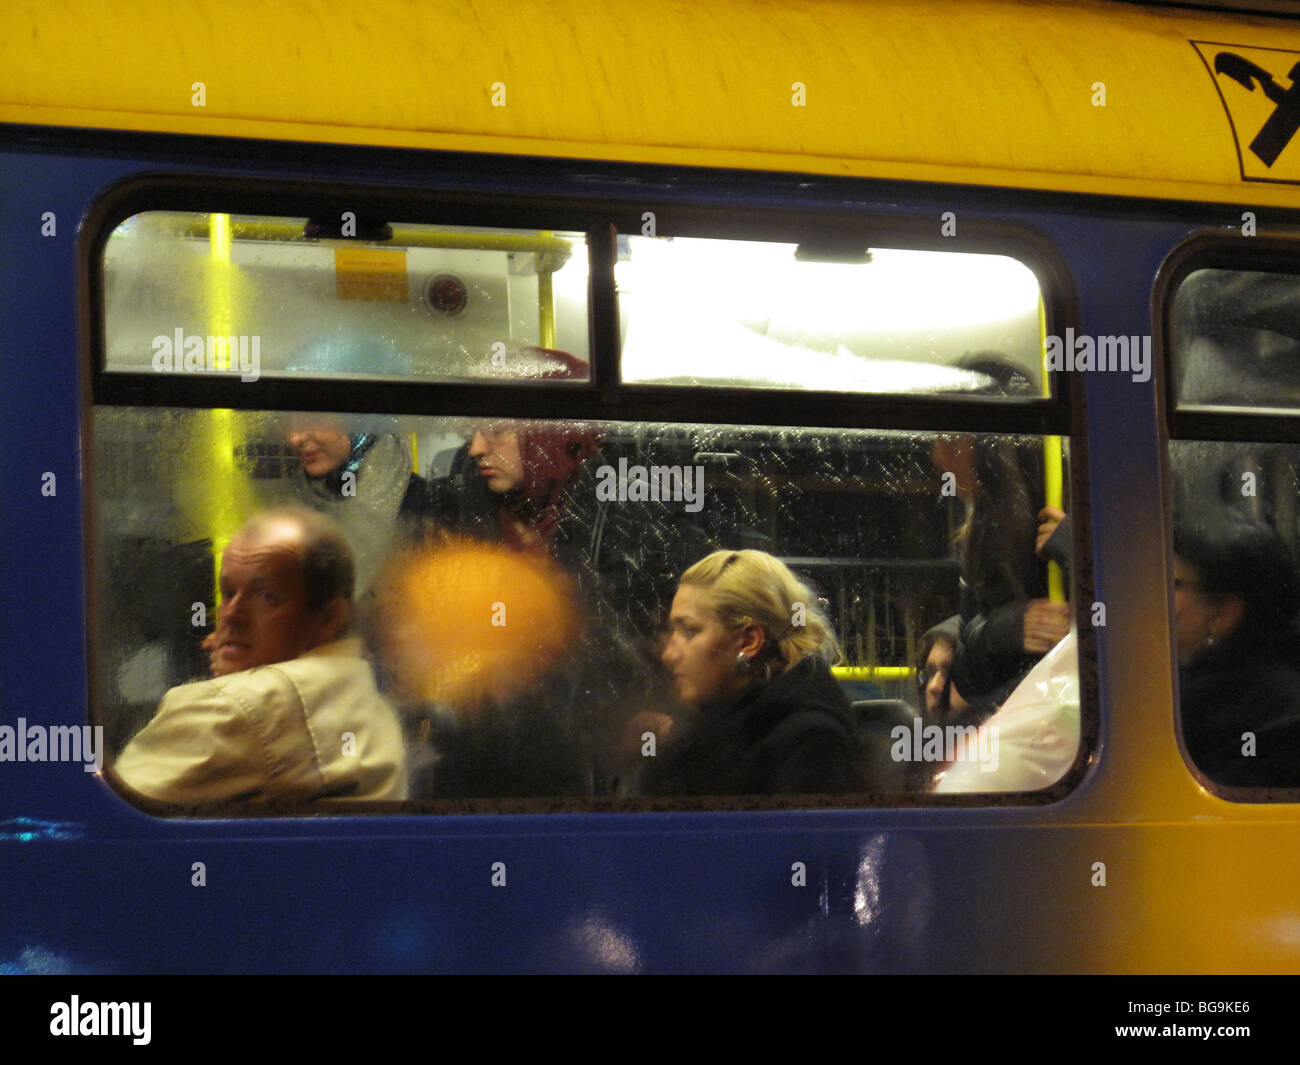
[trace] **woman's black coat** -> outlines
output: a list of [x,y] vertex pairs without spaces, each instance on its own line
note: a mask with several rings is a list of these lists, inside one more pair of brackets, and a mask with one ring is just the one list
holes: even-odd
[[825,663],[810,656],[769,681],[754,680],[730,702],[703,709],[676,730],[642,777],[641,792],[650,795],[743,795],[851,793],[864,791],[860,767],[862,754],[852,721],[852,706]]
[[1198,767],[1215,782],[1231,786],[1300,786],[1300,635],[1287,629],[1273,637],[1234,635],[1205,650],[1180,671],[1180,695],[1183,733],[1188,752]]

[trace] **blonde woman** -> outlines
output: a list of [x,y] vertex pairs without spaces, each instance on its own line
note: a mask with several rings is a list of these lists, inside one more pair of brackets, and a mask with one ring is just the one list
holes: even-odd
[[691,566],[682,576],[670,613],[670,637],[662,655],[679,701],[692,713],[678,720],[660,753],[643,773],[642,792],[657,795],[842,793],[865,790],[858,769],[861,754],[852,722],[851,705],[828,668],[840,657],[837,643],[809,590],[780,560],[758,550],[717,551]]

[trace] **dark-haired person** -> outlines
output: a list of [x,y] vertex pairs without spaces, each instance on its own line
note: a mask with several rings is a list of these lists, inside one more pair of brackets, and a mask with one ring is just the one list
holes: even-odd
[[[584,637],[532,691],[453,723],[438,715],[431,739],[436,761],[429,793],[423,772],[415,784],[420,794],[442,796],[602,794],[625,791],[628,785],[621,758],[624,721],[660,702],[655,640],[682,569],[711,546],[693,522],[686,500],[637,500],[637,492],[602,492],[618,465],[607,453],[606,433],[600,426],[559,420],[501,419],[477,421],[451,465],[449,475],[431,483],[433,524],[450,533],[495,543],[553,560],[575,581]],[[524,349],[521,375],[530,379],[586,380],[588,364],[568,353],[535,347]]]
[[451,477],[434,485],[435,520],[448,530],[550,556],[575,577],[591,611],[607,614],[604,624],[615,624],[635,638],[647,638],[656,630],[671,599],[678,575],[691,558],[697,558],[711,546],[693,523],[682,501],[643,501],[602,498],[597,486],[614,465],[601,448],[602,431],[581,423],[501,420],[476,424],[468,444],[454,464]]
[[627,789],[620,753],[624,719],[658,702],[654,639],[682,568],[708,548],[681,501],[644,502],[602,498],[597,489],[603,473],[613,468],[601,449],[602,430],[582,423],[521,420],[479,421],[453,463],[450,476],[433,484],[435,525],[444,530],[553,560],[574,579],[585,636],[535,690],[456,721],[436,717],[431,742],[437,761],[431,780],[423,771],[414,783],[419,793],[440,797],[600,794]]
[[394,711],[377,692],[369,664],[361,657],[359,640],[345,639],[351,619],[354,575],[351,549],[336,524],[303,508],[279,508],[254,517],[231,540],[222,557],[217,625],[208,641],[213,678],[168,690],[152,720],[127,746],[114,765],[121,780],[149,798],[190,805],[241,801],[301,802],[317,799],[405,799],[405,760],[400,728]]
[[476,424],[467,451],[475,478],[489,494],[500,539],[517,549],[544,549],[554,545],[564,520],[580,500],[575,497],[576,477],[586,460],[596,453],[601,435],[596,431],[580,425],[521,421],[495,421]]
[[1183,734],[1190,757],[1209,778],[1221,784],[1235,786],[1300,786],[1300,638],[1295,619],[1300,606],[1300,584],[1291,552],[1271,525],[1234,514],[1220,514],[1176,524],[1174,598]]
[[[617,463],[609,454],[605,431],[598,426],[574,422],[498,418],[475,423],[466,446],[453,459],[449,476],[431,483],[433,519],[442,528],[479,539],[503,542],[516,549],[547,554],[575,577],[590,609],[607,617],[595,620],[602,626],[615,625],[636,638],[647,639],[658,630],[682,569],[713,547],[695,525],[683,500],[642,500],[623,483],[615,493],[598,491],[608,487]],[[523,348],[523,377],[540,380],[588,380],[588,363],[566,352],[538,347]],[[698,484],[699,506],[704,506],[703,485]]]
[[671,674],[678,700],[692,712],[673,725],[664,746],[643,770],[641,791],[653,795],[729,795],[850,793],[864,790],[861,772],[863,754],[852,721],[852,706],[828,667],[840,656],[835,638],[810,592],[782,562],[759,550],[716,551],[684,572],[670,614],[671,635],[661,658]]
[[966,502],[969,514],[960,534],[962,575],[961,602],[962,627],[948,682],[967,700],[990,712],[999,705],[1040,658],[1069,632],[1070,607],[1049,600],[1044,558],[1056,561],[1068,572],[1070,561],[1070,528],[1062,511],[1041,505],[1042,444],[1036,440],[942,436],[934,442],[934,462],[939,469],[954,476],[957,495]]
[[959,643],[962,619],[960,615],[955,615],[928,630],[918,643],[918,692],[928,722],[943,725],[964,725],[972,722],[967,719],[980,714],[950,683],[950,673]]

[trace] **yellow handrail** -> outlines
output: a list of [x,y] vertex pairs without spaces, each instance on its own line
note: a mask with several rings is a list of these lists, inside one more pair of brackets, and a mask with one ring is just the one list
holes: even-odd
[[842,681],[891,681],[910,680],[915,674],[913,667],[899,666],[834,666],[831,670],[836,679]]
[[[1044,453],[1044,496],[1047,505],[1062,509],[1063,482],[1062,442],[1060,436],[1046,436],[1043,441]],[[1040,295],[1038,303],[1039,326],[1041,350],[1041,391],[1044,397],[1051,397],[1051,383],[1048,367],[1045,305]],[[1051,601],[1057,603],[1065,603],[1067,599],[1063,572],[1057,562],[1048,562],[1048,594]]]
[[[538,253],[538,272],[548,272],[561,268],[572,255],[572,243],[549,232],[537,233],[479,233],[394,227],[391,241],[360,243],[397,247],[412,247],[446,249],[511,251]],[[208,218],[226,218],[230,236],[235,240],[292,243],[307,243],[301,223],[293,222],[229,220],[230,215],[196,217],[179,227],[180,236],[208,240],[211,230]],[[348,240],[347,245],[358,245],[357,241]]]
[[[195,413],[192,435],[184,451],[184,467],[177,480],[182,511],[189,516],[192,530],[213,544],[214,586],[218,586],[221,555],[232,534],[248,512],[251,489],[242,471],[236,466],[235,453],[238,442],[237,413],[226,408]],[[231,228],[229,215],[213,214],[209,227],[209,253],[204,272],[207,333],[225,337],[233,333],[235,316],[231,252]]]
[[[553,282],[553,274],[564,267],[572,255],[573,247],[570,241],[546,230],[536,233],[476,233],[427,229],[394,228],[391,241],[373,243],[391,246],[463,250],[520,252],[536,254],[534,264],[538,280],[539,344],[546,348],[556,348],[556,321]],[[302,225],[296,222],[231,220],[229,215],[212,215],[194,218],[181,226],[179,232],[185,237],[223,242],[227,264],[231,240],[295,243],[306,243]]]

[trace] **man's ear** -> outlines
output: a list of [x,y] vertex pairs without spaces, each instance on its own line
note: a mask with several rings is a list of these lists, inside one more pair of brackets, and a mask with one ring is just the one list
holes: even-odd
[[338,638],[346,631],[351,615],[351,605],[348,600],[338,597],[329,602],[322,613],[323,617],[318,634],[316,647],[331,642]]

